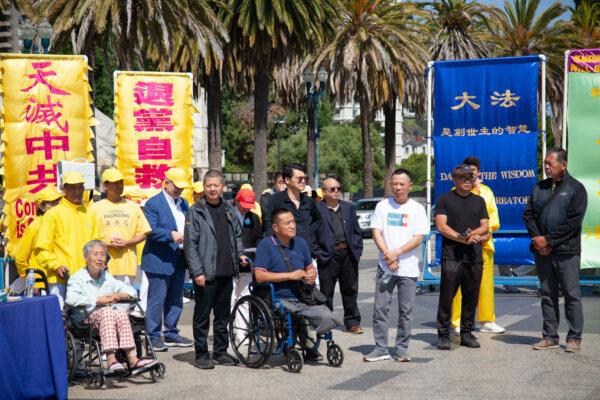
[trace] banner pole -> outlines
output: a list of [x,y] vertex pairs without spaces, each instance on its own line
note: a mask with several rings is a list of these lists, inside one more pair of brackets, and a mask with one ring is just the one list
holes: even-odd
[[[432,182],[431,173],[432,145],[432,124],[433,120],[432,117],[432,92],[433,88],[432,81],[432,76],[434,61],[429,61],[427,68],[427,179],[426,183],[427,193],[427,215],[430,222],[431,220],[431,210],[432,206],[431,185]],[[430,247],[430,239],[426,243],[426,249],[427,253],[425,262],[429,265],[431,256]]]
[[567,116],[568,100],[567,96],[568,92],[568,62],[570,50],[565,50],[564,55],[564,75],[563,80],[564,78],[563,87],[563,105],[562,112],[563,110],[562,121],[562,148],[567,150]]
[[[542,141],[542,159],[545,157],[547,149],[546,130],[546,67],[547,57],[544,55],[539,55],[541,62],[542,60],[541,69],[542,80],[541,95],[542,121],[541,125]],[[542,168],[543,179],[546,179],[546,176],[544,168]]]

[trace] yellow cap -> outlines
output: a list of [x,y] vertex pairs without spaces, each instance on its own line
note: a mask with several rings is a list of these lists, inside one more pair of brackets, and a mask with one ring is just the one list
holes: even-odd
[[197,182],[193,182],[192,187],[194,193],[200,193],[204,192],[204,188],[203,183],[202,181],[195,181]]
[[62,197],[63,193],[59,192],[55,186],[48,186],[35,194],[35,203],[40,204],[43,202],[50,202],[58,199]]
[[251,185],[248,183],[246,183],[241,185],[240,190],[246,189],[251,190],[253,190]]
[[188,178],[185,172],[182,168],[175,167],[168,170],[165,174],[165,178],[173,182],[175,186],[181,189],[185,189],[190,187],[190,184],[188,182]]
[[63,175],[62,183],[65,184],[83,184],[84,182],[84,177],[81,172],[75,171],[69,171]]
[[117,182],[125,179],[121,171],[115,168],[109,168],[104,171],[101,177],[101,182]]

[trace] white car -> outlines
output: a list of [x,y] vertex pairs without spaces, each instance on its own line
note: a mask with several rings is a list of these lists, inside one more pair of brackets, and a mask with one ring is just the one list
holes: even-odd
[[382,197],[375,198],[365,198],[357,201],[355,204],[358,221],[363,237],[371,237],[371,231],[370,222],[375,210],[376,204],[385,198]]

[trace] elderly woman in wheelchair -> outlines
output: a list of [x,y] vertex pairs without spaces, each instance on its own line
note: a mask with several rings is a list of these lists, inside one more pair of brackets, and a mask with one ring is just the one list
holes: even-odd
[[102,351],[106,356],[107,373],[123,372],[127,369],[116,357],[117,351],[121,350],[125,353],[129,371],[134,375],[141,373],[148,370],[157,364],[157,359],[137,358],[136,343],[127,309],[116,303],[133,301],[138,297],[135,289],[129,285],[117,280],[106,271],[107,251],[106,245],[102,241],[94,240],[87,243],[84,247],[84,256],[86,260],[86,266],[73,275],[68,281],[67,294],[65,302],[70,309],[69,313],[71,318],[81,323],[91,324],[93,331],[99,334]]
[[[295,236],[296,228],[294,217],[288,210],[278,209],[272,213],[273,235],[262,240],[257,248],[253,271],[254,275],[254,282],[250,284],[251,295],[242,297],[234,306],[229,333],[233,349],[240,361],[247,366],[257,368],[265,364],[271,354],[284,353],[287,358],[288,370],[299,373],[305,360],[317,361],[323,359],[318,349],[321,338],[327,340],[327,359],[332,366],[340,366],[343,362],[343,353],[341,348],[333,342],[331,330],[340,323],[324,304],[324,296],[314,286],[316,273],[307,243],[301,238]],[[309,327],[316,332],[316,337],[311,336],[308,332]]]

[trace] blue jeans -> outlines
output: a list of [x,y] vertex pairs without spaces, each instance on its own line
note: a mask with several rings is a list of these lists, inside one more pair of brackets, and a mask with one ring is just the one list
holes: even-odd
[[164,328],[163,333],[165,341],[179,337],[179,332],[177,325],[183,306],[182,295],[183,297],[183,286],[186,274],[186,269],[176,269],[172,275],[162,275],[146,272],[145,273],[148,279],[147,320],[147,324],[148,334],[151,341],[159,340],[161,337],[161,328],[164,316]]

